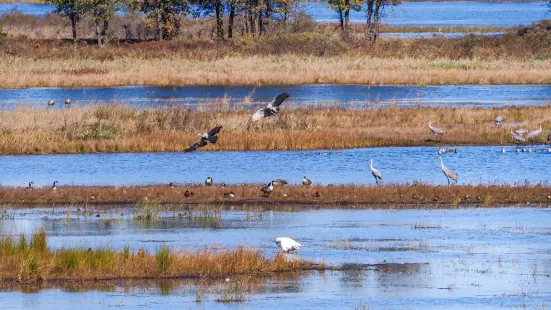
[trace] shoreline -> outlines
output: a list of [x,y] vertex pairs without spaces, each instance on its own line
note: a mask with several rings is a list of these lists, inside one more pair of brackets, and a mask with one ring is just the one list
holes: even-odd
[[[298,210],[302,208],[321,209],[410,209],[475,207],[492,208],[506,205],[510,207],[522,207],[527,205],[547,208],[551,203],[551,187],[539,185],[529,186],[484,185],[472,186],[467,185],[441,186],[419,184],[421,185],[367,186],[286,186],[276,187],[273,193],[268,197],[261,196],[260,185],[214,186],[208,187],[196,185],[170,187],[166,186],[135,186],[129,187],[113,186],[91,187],[58,187],[56,192],[49,188],[39,188],[31,190],[24,188],[0,188],[0,202],[4,210],[12,210],[53,206],[79,208],[77,215],[86,216],[88,208],[99,210],[121,207],[129,207],[133,209],[154,209],[158,212],[182,210],[241,210],[257,209],[262,210]],[[226,198],[223,194],[231,191],[235,193],[235,198]],[[186,191],[190,191],[193,195],[185,195]],[[9,213],[5,212],[3,217],[8,217]]]

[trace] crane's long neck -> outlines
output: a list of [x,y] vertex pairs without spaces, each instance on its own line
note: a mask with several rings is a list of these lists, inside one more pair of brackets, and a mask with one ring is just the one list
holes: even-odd
[[370,168],[373,169],[373,161],[371,158],[370,163]]
[[441,163],[441,167],[443,171],[445,167],[444,167],[442,158],[439,158]]

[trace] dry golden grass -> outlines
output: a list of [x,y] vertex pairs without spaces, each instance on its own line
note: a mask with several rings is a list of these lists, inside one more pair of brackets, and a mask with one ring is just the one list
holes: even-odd
[[[448,187],[419,184],[415,185],[354,186],[289,186],[277,187],[269,197],[263,197],[260,191],[261,185],[214,186],[210,187],[191,185],[172,188],[168,186],[104,187],[58,187],[57,192],[45,187],[31,190],[23,188],[0,188],[0,202],[12,208],[26,207],[30,205],[59,203],[70,204],[83,204],[86,208],[90,203],[101,205],[128,203],[138,203],[142,206],[161,206],[165,204],[178,204],[187,209],[191,203],[201,209],[219,206],[246,207],[250,206],[291,207],[295,205],[304,205],[323,206],[329,208],[348,208],[364,206],[370,208],[387,208],[454,207],[460,204],[482,204],[487,207],[492,207],[507,203],[551,203],[551,187],[539,185],[535,186],[523,185],[514,186],[498,185],[481,185],[477,186],[461,185]],[[225,198],[223,194],[230,191],[235,192],[235,198]],[[186,197],[185,192],[189,190],[194,195]],[[320,197],[313,197],[317,191]]]
[[300,56],[293,55],[277,56],[231,56],[206,60],[178,57],[158,59],[143,59],[138,56],[123,57],[103,60],[72,58],[47,60],[5,55],[0,60],[0,88],[49,87],[107,86],[133,85],[179,85],[292,84],[325,83],[348,84],[414,84],[419,85],[468,84],[546,84],[551,82],[551,60],[539,61],[515,60],[511,59],[489,60],[470,59],[456,60],[449,59],[397,58],[379,58],[343,55],[334,57]]
[[74,249],[50,250],[47,244],[47,238],[44,232],[34,233],[30,241],[23,235],[17,240],[8,236],[0,239],[0,279],[5,282],[32,284],[50,281],[83,280],[127,279],[164,278],[192,278],[209,279],[237,275],[248,275],[324,269],[324,265],[298,260],[288,260],[283,254],[277,254],[273,259],[268,259],[261,251],[241,246],[231,250],[201,249],[197,251],[186,251],[176,252],[166,248],[161,248],[155,254],[142,251],[134,253],[127,249],[120,251],[105,249],[90,249],[80,248]]
[[[383,146],[437,145],[435,137],[426,125],[430,119],[435,126],[447,130],[441,143],[459,145],[481,145],[512,144],[509,128],[524,127],[530,129],[537,128],[540,123],[545,130],[551,125],[551,106],[541,107],[512,107],[497,109],[471,108],[433,108],[348,110],[333,108],[301,109],[283,108],[277,116],[264,119],[251,125],[248,120],[252,112],[243,110],[244,105],[240,105],[236,110],[229,111],[224,103],[203,107],[201,111],[194,111],[178,106],[140,109],[123,105],[73,107],[61,109],[18,107],[12,110],[0,111],[0,154],[92,153],[97,152],[133,152],[182,151],[197,140],[197,133],[206,131],[219,124],[223,126],[218,145],[208,145],[199,151],[232,150],[282,150],[348,148]],[[493,122],[498,113],[506,117],[502,128],[496,127]],[[532,143],[543,143],[547,139],[545,132]]]

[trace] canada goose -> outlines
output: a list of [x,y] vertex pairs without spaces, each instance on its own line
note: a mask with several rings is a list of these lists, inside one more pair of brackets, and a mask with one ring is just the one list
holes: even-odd
[[188,198],[189,197],[193,197],[194,195],[194,193],[192,191],[188,190],[186,190],[184,194],[184,197]]
[[296,241],[290,238],[286,237],[279,237],[274,240],[277,245],[286,253],[296,250],[301,249],[302,245]]
[[27,189],[33,190],[31,189],[33,189],[34,181],[33,183],[32,181],[28,183],[28,185]]
[[289,96],[290,95],[284,92],[277,96],[276,96],[274,100],[264,108],[258,110],[251,116],[251,120],[254,122],[261,120],[262,118],[276,115],[279,111],[280,109],[279,107]]
[[216,136],[220,131],[222,128],[222,126],[216,126],[208,132],[206,133],[200,133],[198,134],[201,138],[194,144],[188,147],[184,152],[189,152],[194,151],[199,148],[207,145],[208,143],[215,144],[217,143],[218,137]]
[[274,189],[273,185],[273,181],[267,185],[261,188],[261,191],[265,197],[267,197],[272,193]]
[[54,106],[55,105],[55,101],[53,100],[49,100],[48,102],[48,106]]
[[52,186],[52,190],[55,190],[53,191],[57,190],[56,183],[60,183],[58,181],[54,181]]
[[231,190],[230,192],[224,193],[224,198],[234,198],[235,196],[235,195]]
[[213,180],[209,175],[205,181],[205,186],[212,186],[213,184]]
[[172,182],[170,182],[168,186],[171,188],[174,188],[175,186],[176,185]]
[[315,191],[312,195],[312,197],[317,198],[321,197],[321,196],[318,191]]
[[288,184],[288,182],[286,180],[282,179],[277,179],[273,181],[272,180],[272,184],[275,186],[282,186]]
[[71,100],[68,98],[67,98],[64,103],[66,104],[64,105],[70,105],[71,104]]
[[304,176],[303,179],[302,184],[305,186],[310,186],[312,184],[311,180],[310,180]]

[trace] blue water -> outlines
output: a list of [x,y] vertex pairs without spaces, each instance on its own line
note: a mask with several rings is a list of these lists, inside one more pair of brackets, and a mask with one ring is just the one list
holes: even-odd
[[[374,166],[381,170],[385,183],[410,183],[418,181],[434,184],[448,184],[441,170],[436,147],[389,147],[323,151],[273,151],[165,153],[74,154],[70,155],[30,155],[0,156],[0,186],[26,186],[30,180],[38,186],[50,186],[55,179],[62,185],[133,185],[179,183],[202,183],[207,176],[211,176],[216,183],[238,184],[243,183],[266,183],[277,178],[283,178],[294,184],[299,184],[306,174],[315,184],[373,184],[374,180],[369,169],[369,159],[374,159]],[[459,147],[458,153],[443,153],[444,164],[459,174],[459,184],[486,184],[490,183],[507,184],[549,182],[551,174],[549,163],[551,153],[544,152],[516,153],[513,146],[509,146],[506,153],[501,153],[501,147]],[[219,143],[230,143],[231,138],[221,132]],[[433,138],[427,128],[427,138]]]
[[73,105],[122,103],[143,106],[175,104],[187,105],[193,107],[212,104],[218,99],[226,98],[240,108],[245,98],[253,104],[250,108],[269,102],[278,94],[285,91],[291,95],[283,106],[301,107],[331,104],[343,105],[348,108],[369,108],[391,104],[399,107],[424,106],[463,106],[496,107],[512,105],[530,106],[535,105],[547,105],[551,103],[551,85],[469,85],[421,86],[384,86],[321,84],[311,84],[309,85],[278,85],[252,86],[219,86],[129,87],[95,88],[38,88],[16,89],[0,89],[0,107],[10,109],[19,104],[43,106],[50,100],[56,100],[58,108],[62,108],[65,99],[70,98]]
[[[408,26],[412,25],[423,26],[477,26],[481,27],[494,26],[515,26],[521,24],[528,24],[545,18],[547,10],[546,1],[530,2],[490,2],[468,1],[458,1],[454,2],[405,2],[398,6],[388,8],[383,19],[383,23],[398,26]],[[316,21],[329,22],[334,22],[338,20],[335,12],[327,7],[327,3],[319,2],[302,3],[305,12],[312,15]],[[351,22],[358,23],[365,23],[365,12],[351,12],[350,17]]]
[[[459,1],[455,2],[405,2],[399,6],[388,9],[383,22],[392,25],[444,26],[515,26],[521,24],[527,24],[545,18],[546,10],[545,1],[525,2],[489,2],[467,1]],[[0,15],[16,10],[25,14],[36,15],[44,15],[54,10],[54,6],[43,4],[30,4],[16,3],[14,4],[0,4]],[[318,21],[336,22],[338,20],[335,12],[327,8],[327,4],[323,2],[310,2],[301,4],[302,10],[311,15]],[[350,18],[353,23],[365,23],[365,12],[352,12]]]
[[[13,219],[0,221],[0,236],[30,233],[42,228],[47,233],[49,246],[54,249],[73,246],[97,248],[106,247],[121,249],[126,246],[135,254],[139,248],[154,254],[162,245],[174,251],[214,246],[224,249],[246,244],[262,250],[271,257],[278,251],[273,239],[278,236],[292,237],[304,246],[298,253],[287,255],[291,259],[298,257],[335,266],[346,264],[382,264],[362,271],[327,272],[262,278],[258,276],[247,280],[257,280],[243,289],[247,301],[227,305],[216,302],[222,291],[241,280],[237,277],[212,283],[196,281],[152,282],[133,281],[121,284],[97,284],[88,289],[66,285],[33,293],[0,292],[1,307],[54,309],[65,308],[101,309],[109,307],[172,308],[300,309],[339,308],[351,309],[363,305],[370,308],[429,309],[515,309],[519,308],[540,309],[551,300],[551,226],[551,210],[544,208],[518,208],[386,211],[382,210],[307,210],[299,212],[273,212],[221,211],[218,227],[200,227],[191,220],[174,218],[170,210],[159,219],[148,221],[133,220],[131,209],[111,209],[98,206],[90,211],[101,216],[77,216],[74,209],[53,208],[7,211],[15,214]],[[195,303],[200,284],[205,291],[201,303]],[[433,225],[433,229],[414,229],[415,224]]]

